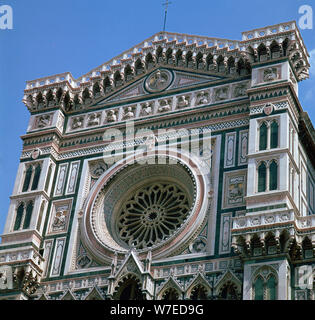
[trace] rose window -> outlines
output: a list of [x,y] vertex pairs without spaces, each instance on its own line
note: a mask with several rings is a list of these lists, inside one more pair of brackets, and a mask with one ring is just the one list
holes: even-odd
[[123,204],[117,218],[116,230],[121,240],[127,245],[140,249],[153,246],[169,237],[181,226],[188,216],[191,204],[186,192],[177,184],[161,183],[156,182],[152,184],[144,186],[132,193]]

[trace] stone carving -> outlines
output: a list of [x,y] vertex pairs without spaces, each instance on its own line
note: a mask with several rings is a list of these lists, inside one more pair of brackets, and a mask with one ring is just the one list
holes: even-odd
[[215,90],[215,95],[214,93],[215,101],[219,101],[228,99],[229,89],[229,87],[222,87],[224,88],[219,88]]
[[247,91],[248,87],[247,84],[238,84],[240,85],[236,85],[234,89],[234,97],[240,97],[245,96],[247,95]]
[[189,106],[189,98],[185,96],[181,96],[177,98],[177,108],[179,109],[184,108]]
[[242,171],[245,173],[240,172],[236,173],[226,173],[225,176],[225,185],[224,190],[225,188],[224,207],[227,207],[226,208],[238,206],[245,204],[244,197],[246,193],[246,172]]
[[90,166],[90,171],[92,178],[98,179],[107,169],[108,168],[107,164],[106,164],[102,161],[95,163]]
[[84,123],[84,117],[82,116],[77,116],[79,117],[75,117],[72,119],[72,123],[71,128],[74,130],[80,128],[82,128]]
[[37,128],[43,128],[49,126],[51,123],[51,115],[42,115],[37,118]]
[[31,154],[31,158],[34,160],[35,160],[40,156],[41,152],[42,151],[38,148],[37,148],[33,150]]
[[146,102],[146,103],[142,105],[142,109],[141,114],[142,116],[146,116],[152,114],[153,109],[152,108],[152,103],[148,102]]
[[192,253],[196,253],[205,252],[206,246],[206,239],[205,239],[202,237],[198,237],[190,246],[189,248]]
[[162,113],[165,112],[171,111],[171,100],[164,99],[164,100],[159,101],[159,105],[160,105],[158,109],[158,112]]
[[169,71],[165,70],[158,70],[155,72],[150,76],[148,78],[146,81],[145,85],[147,90],[149,91],[158,92],[163,90],[167,88],[171,81],[171,75]]
[[88,120],[87,126],[95,126],[100,124],[100,118],[101,114],[99,113],[93,113],[89,115]]
[[60,211],[56,212],[53,222],[52,227],[53,231],[57,231],[64,230],[66,225],[66,222],[68,211],[64,210],[62,211]]
[[91,260],[87,255],[82,255],[84,256],[79,257],[77,261],[77,267],[80,269],[86,268],[90,265],[92,261]]
[[133,118],[134,118],[135,115],[132,107],[128,106],[130,107],[127,107],[124,111],[123,119],[126,120]]
[[265,105],[263,109],[264,113],[269,116],[273,111],[274,109],[274,105],[270,103],[269,103]]
[[117,116],[115,110],[109,110],[107,114],[107,122],[116,122],[117,120]]
[[278,79],[278,77],[277,68],[266,68],[268,69],[264,69],[263,76],[263,78],[264,82],[268,82],[273,81]]
[[209,96],[208,92],[202,91],[197,95],[197,103],[195,104],[199,105],[206,104],[209,102]]

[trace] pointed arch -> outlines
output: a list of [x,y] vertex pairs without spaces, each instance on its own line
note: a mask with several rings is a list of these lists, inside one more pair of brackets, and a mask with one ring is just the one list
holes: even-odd
[[268,135],[267,137],[268,131],[268,126],[266,122],[264,121],[260,124],[259,133],[259,151],[265,150],[267,149],[267,145]]
[[93,96],[96,98],[100,97],[101,93],[101,88],[99,83],[98,81],[94,83],[93,88]]
[[34,177],[33,178],[31,190],[36,190],[38,188],[39,178],[40,180],[41,169],[41,165],[39,162],[36,166],[34,173]]
[[259,275],[258,275],[255,280],[253,286],[254,300],[264,300],[264,283],[263,278]]
[[22,192],[24,192],[28,191],[30,184],[33,172],[33,166],[31,165],[29,165],[26,170],[24,178],[24,184],[23,182]]
[[63,89],[61,88],[59,88],[56,93],[56,96],[57,104],[60,104],[61,100],[63,96]]
[[261,43],[258,48],[257,50],[258,56],[258,58],[259,62],[263,62],[268,60],[268,55],[267,46],[266,48],[265,44]]
[[269,183],[269,189],[270,191],[279,189],[278,188],[278,165],[276,161],[274,160],[270,163],[269,168],[269,178],[270,176]]
[[290,41],[287,37],[282,43],[282,46],[283,56],[287,56],[288,54],[288,49]]
[[159,46],[156,51],[156,59],[157,63],[162,63],[164,59],[163,58],[163,50],[161,46]]
[[135,69],[136,75],[138,75],[144,73],[144,67],[142,62],[140,58],[139,57],[135,63]]
[[185,58],[186,62],[186,66],[189,68],[193,68],[194,67],[193,54],[191,51],[188,51]]
[[231,56],[231,58],[230,56],[227,62],[228,70],[229,75],[230,74],[235,74],[236,72],[235,60],[234,57]]
[[119,281],[118,285],[115,290],[113,297],[114,300],[144,300],[144,298],[141,289],[141,283],[140,279],[136,276],[132,274],[129,274],[125,276]]
[[28,229],[30,226],[31,219],[34,205],[33,201],[31,201],[27,204],[26,209],[26,211],[23,225],[23,229]]
[[197,54],[195,59],[196,61],[196,65],[197,69],[202,70],[206,67],[205,66],[203,55],[201,52],[197,52],[199,53]]
[[174,64],[173,55],[173,50],[170,48],[168,48],[165,54],[167,64]]
[[249,60],[250,63],[252,63],[256,62],[255,52],[253,48],[250,46],[248,46],[246,50],[247,56]]
[[180,49],[176,52],[175,57],[175,61],[177,66],[182,66],[183,64],[183,53],[181,49]]
[[108,76],[104,78],[103,84],[104,92],[105,94],[110,92],[111,90],[112,92],[112,83],[109,77]]
[[209,70],[213,67],[214,63],[214,58],[212,54],[210,53],[209,53],[206,59],[206,66],[207,70]]
[[279,132],[279,125],[277,121],[275,120],[273,120],[270,126],[270,148],[278,148]]
[[66,111],[71,111],[73,107],[73,102],[70,95],[69,91],[67,91],[64,96],[64,102],[63,100],[64,107]]
[[274,40],[271,44],[270,47],[271,58],[274,59],[279,58],[281,54],[280,53],[280,46],[277,41]]
[[267,170],[265,162],[261,162],[258,168],[258,192],[265,192],[266,190],[267,185],[266,176]]
[[146,69],[149,70],[153,68],[155,64],[155,63],[154,59],[151,53],[149,52],[146,56],[145,60],[146,62]]
[[162,298],[161,300],[165,300],[172,301],[179,300],[180,296],[180,292],[174,288],[169,288],[163,293]]
[[217,59],[217,71],[221,73],[224,73],[225,71],[224,57],[221,54]]
[[23,219],[24,209],[24,204],[25,203],[21,202],[18,207],[17,210],[16,215],[15,222],[13,230],[16,231],[20,229],[22,220]]
[[90,103],[92,99],[91,98],[91,94],[89,89],[87,88],[85,88],[82,94],[82,98],[85,105],[86,104]]
[[303,239],[302,243],[303,255],[304,259],[314,258],[313,257],[313,247],[312,242],[307,236]]
[[124,71],[124,75],[126,83],[127,82],[133,79],[134,75],[133,70],[129,64],[125,67]]
[[118,71],[116,71],[114,75],[114,83],[115,87],[119,87],[123,85],[123,79],[121,73]]

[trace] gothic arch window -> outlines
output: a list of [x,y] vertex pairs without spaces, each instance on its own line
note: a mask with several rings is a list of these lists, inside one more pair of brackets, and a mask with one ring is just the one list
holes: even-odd
[[103,82],[104,92],[107,93],[111,91],[112,90],[111,81],[109,77],[106,77]]
[[138,75],[144,72],[144,68],[141,60],[139,59],[138,58],[135,64],[135,70],[137,75]]
[[116,71],[115,75],[114,76],[114,81],[115,87],[118,87],[123,85],[123,80],[121,75],[119,71]]
[[176,53],[175,58],[176,56],[176,64],[177,66],[181,66],[181,65],[183,61],[182,51],[180,50],[179,49]]
[[146,68],[148,69],[152,69],[154,66],[154,59],[151,53],[148,53],[146,57]]
[[28,191],[30,184],[33,172],[33,166],[31,165],[29,165],[25,173],[24,181],[23,185],[22,192],[24,192]]
[[237,286],[233,283],[230,281],[228,281],[222,288],[220,291],[219,297],[219,300],[236,300],[240,299],[238,297]]
[[63,95],[63,90],[60,88],[59,88],[56,93],[56,97],[58,105],[60,103]]
[[247,53],[248,59],[249,59],[251,63],[256,62],[255,59],[256,61],[255,56],[255,52],[254,50],[250,45],[247,49]]
[[17,231],[23,229],[27,229],[30,227],[30,223],[34,205],[34,203],[33,201],[29,201],[26,205],[25,202],[21,202],[18,207],[16,213],[15,222],[13,227],[13,231]]
[[197,69],[204,69],[204,65],[205,67],[203,60],[203,54],[200,52],[199,52],[196,57],[196,63]]
[[13,230],[16,231],[20,229],[22,220],[23,219],[24,209],[24,203],[21,203],[18,207],[16,214],[15,222]]
[[289,40],[287,37],[283,42],[282,45],[283,55],[286,56],[288,52]]
[[28,229],[30,225],[32,213],[33,211],[33,206],[34,206],[32,201],[30,201],[27,205],[25,215],[23,226],[23,229]]
[[39,180],[41,172],[41,165],[39,164],[38,163],[35,169],[32,185],[31,190],[36,190],[38,187]]
[[51,166],[49,166],[47,175],[44,189],[47,193],[48,192],[49,184],[51,179],[52,171],[52,164],[49,165]]
[[277,148],[278,146],[279,132],[279,128],[278,123],[275,119],[274,121],[272,121],[270,128],[270,148]]
[[268,127],[266,122],[264,122],[260,125],[259,132],[259,149],[260,151],[265,150],[267,149],[268,131]]
[[42,219],[45,207],[45,201],[43,201],[41,205],[38,219],[36,229],[39,233],[40,232],[40,228],[42,223]]
[[269,167],[269,190],[277,190],[278,186],[278,166],[276,162],[277,161],[272,161]]
[[266,190],[266,185],[267,187],[266,180],[266,172],[267,174],[266,166],[265,162],[261,162],[261,163],[258,168],[258,192],[265,192]]
[[115,294],[114,295],[114,300],[144,300],[139,283],[141,282],[134,276],[130,275],[119,282],[119,286],[116,290]]
[[253,281],[252,286],[253,299],[256,300],[276,300],[277,298],[277,277],[274,271],[269,267],[264,267],[260,268],[256,274],[256,276]]
[[261,276],[258,276],[254,282],[253,291],[254,289],[254,300],[264,300],[264,282]]
[[70,94],[68,90],[65,94],[63,103],[64,105],[65,110],[67,111],[71,111],[73,107],[73,102],[70,96]]
[[270,275],[268,280],[266,284],[266,300],[276,300],[276,280],[274,275]]
[[200,285],[195,286],[192,291],[190,297],[191,300],[206,300],[207,298],[207,290],[203,285],[199,284]]
[[101,93],[101,89],[99,84],[97,81],[93,86],[93,94],[95,98],[99,97]]
[[168,301],[175,300],[179,300],[179,294],[177,290],[173,288],[168,288],[170,289],[167,289],[164,293],[162,297],[162,300],[170,300]]
[[130,65],[127,65],[124,71],[125,81],[128,81],[132,80],[133,76],[133,71]]

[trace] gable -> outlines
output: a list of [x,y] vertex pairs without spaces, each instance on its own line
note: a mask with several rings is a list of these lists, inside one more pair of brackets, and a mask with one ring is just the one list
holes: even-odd
[[[98,102],[96,106],[102,105],[106,103],[122,101],[128,99],[135,97],[142,97],[154,93],[165,92],[176,89],[184,89],[184,88],[201,84],[205,84],[224,79],[224,77],[202,74],[191,72],[182,71],[173,69],[160,67],[162,68],[156,68],[156,69],[122,89],[108,97]],[[157,75],[162,73],[162,78],[160,87],[158,84]]]

